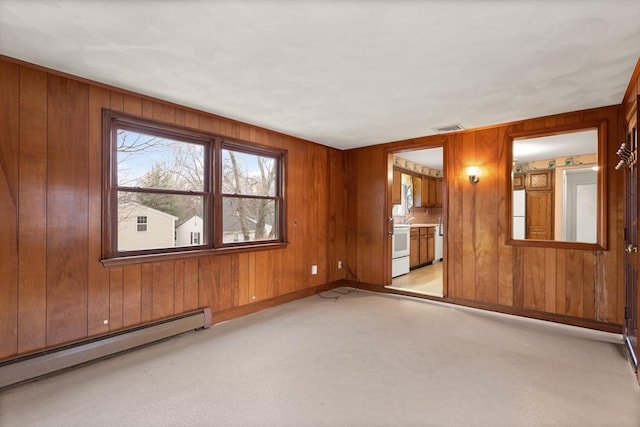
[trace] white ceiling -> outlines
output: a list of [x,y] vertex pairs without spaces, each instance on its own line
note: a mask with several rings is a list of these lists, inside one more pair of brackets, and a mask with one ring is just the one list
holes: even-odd
[[640,0],[407,1],[208,1],[202,0],[146,1],[0,0],[0,53],[37,64],[343,149],[432,134],[432,127],[457,123],[469,128],[539,116],[620,103],[640,52]]

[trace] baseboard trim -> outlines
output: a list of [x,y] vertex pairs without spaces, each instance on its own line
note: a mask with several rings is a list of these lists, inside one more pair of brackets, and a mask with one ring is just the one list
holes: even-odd
[[342,280],[335,281],[312,287],[306,288],[253,303],[237,307],[232,308],[218,312],[212,314],[212,323],[214,324],[240,317],[266,309],[290,302],[332,289],[343,286],[353,286],[350,281]]
[[0,362],[0,389],[13,385],[28,381],[91,361],[103,358],[189,331],[209,327],[211,323],[211,312],[208,307],[191,312],[98,337],[58,347]]
[[496,304],[457,298],[446,297],[442,298],[386,288],[385,286],[352,281],[345,281],[344,286],[349,286],[374,292],[400,295],[436,301],[474,308],[495,312],[529,318],[548,321],[574,326],[587,328],[612,333],[622,334],[623,328],[621,324],[600,321],[550,313],[527,309],[522,309]]

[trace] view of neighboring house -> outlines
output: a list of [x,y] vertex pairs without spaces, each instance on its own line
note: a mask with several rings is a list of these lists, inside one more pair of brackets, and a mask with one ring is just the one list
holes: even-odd
[[119,204],[118,212],[118,251],[127,251],[160,248],[173,247],[175,242],[175,235],[176,229],[175,224],[178,218],[174,216],[158,210],[133,202]]
[[178,247],[183,246],[200,245],[205,243],[203,240],[203,221],[201,217],[197,215],[195,215],[176,227],[176,232],[175,245]]

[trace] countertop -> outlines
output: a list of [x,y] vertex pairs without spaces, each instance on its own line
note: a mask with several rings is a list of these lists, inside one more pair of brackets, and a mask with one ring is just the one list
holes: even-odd
[[410,228],[431,227],[436,227],[440,225],[437,223],[413,223],[411,225],[410,223]]

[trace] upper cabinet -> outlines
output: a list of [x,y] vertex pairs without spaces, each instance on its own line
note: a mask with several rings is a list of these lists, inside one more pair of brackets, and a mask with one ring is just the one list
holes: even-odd
[[398,169],[394,168],[393,173],[392,197],[392,204],[401,204],[402,200],[402,172]]

